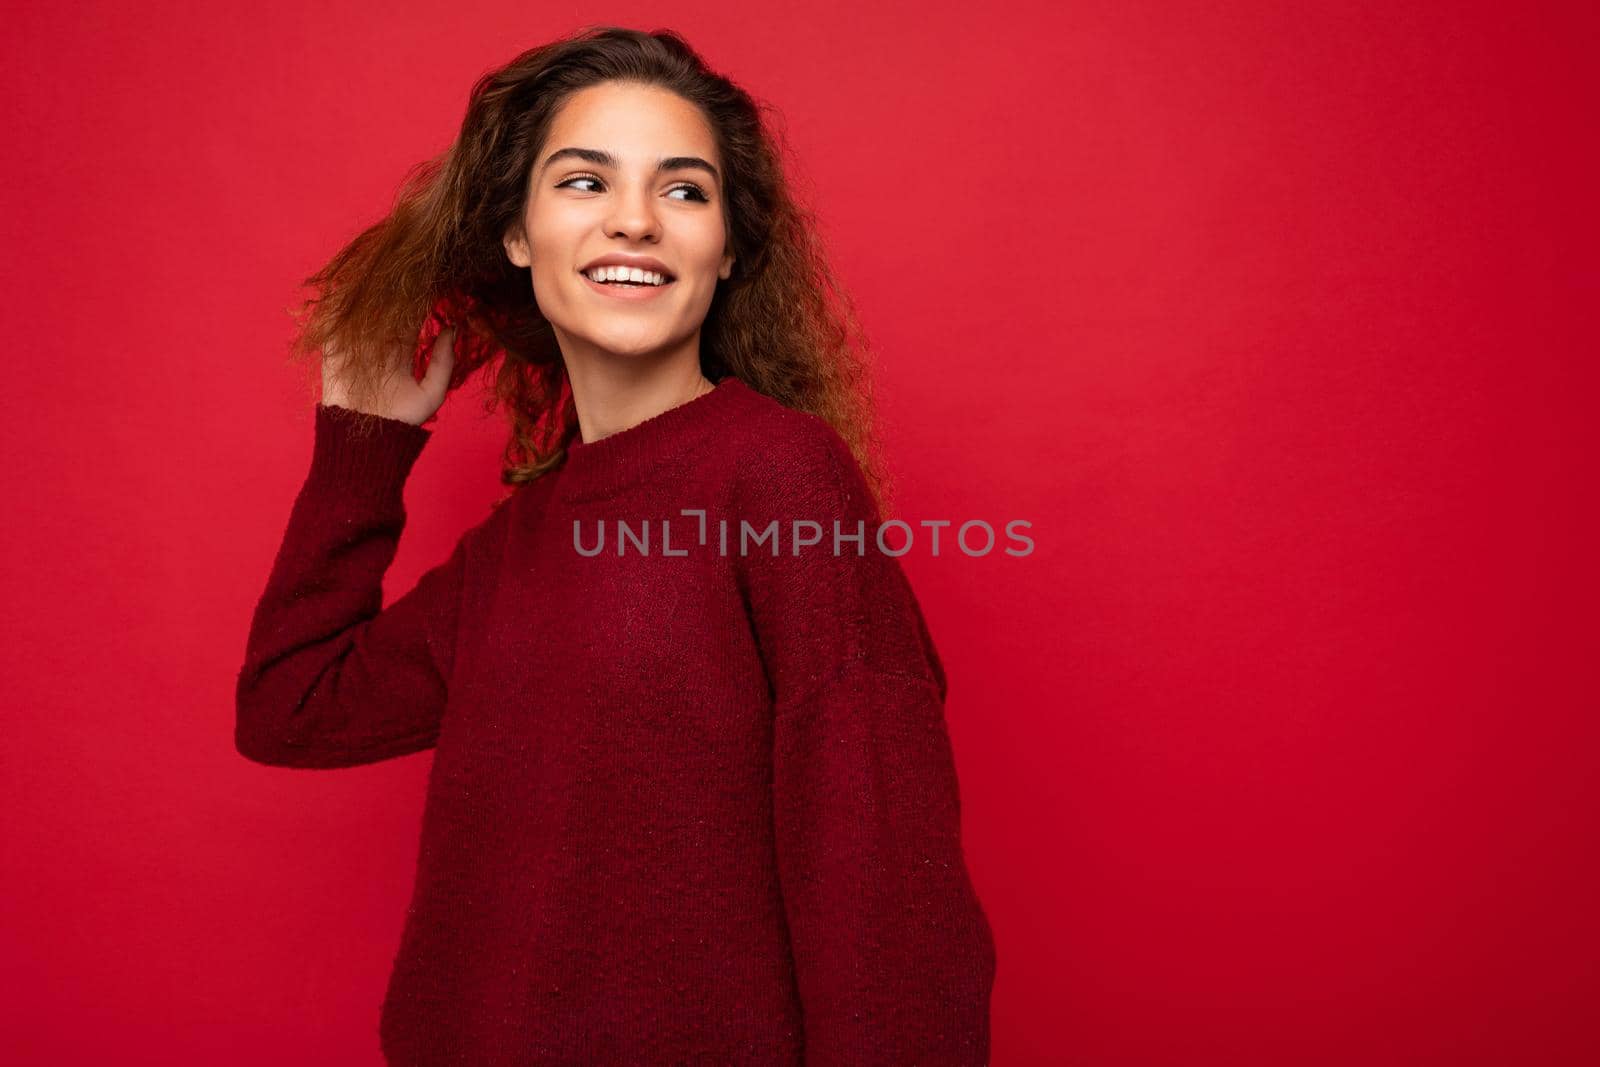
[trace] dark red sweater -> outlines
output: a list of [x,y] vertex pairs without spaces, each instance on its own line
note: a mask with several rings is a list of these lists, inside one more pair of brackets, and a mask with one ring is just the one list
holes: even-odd
[[318,405],[312,461],[252,624],[237,687],[236,747],[250,760],[287,768],[346,768],[434,748],[414,891],[380,1018],[381,1049],[393,1064],[986,1064],[995,943],[963,861],[956,772],[944,716],[944,669],[899,561],[876,550],[877,513],[849,448],[821,418],[791,410],[729,376],[710,392],[614,435],[573,447],[561,468],[516,490],[410,590],[382,610],[381,583],[405,523],[402,487],[431,430]]

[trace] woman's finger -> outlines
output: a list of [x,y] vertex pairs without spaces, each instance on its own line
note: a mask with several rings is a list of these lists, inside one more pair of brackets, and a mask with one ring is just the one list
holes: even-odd
[[434,345],[427,369],[425,370],[422,383],[423,387],[442,394],[448,386],[454,362],[453,346],[456,335],[456,328],[452,326],[442,331]]

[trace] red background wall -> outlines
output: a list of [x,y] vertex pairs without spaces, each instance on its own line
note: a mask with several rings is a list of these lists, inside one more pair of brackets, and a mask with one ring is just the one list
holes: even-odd
[[[262,769],[233,752],[231,690],[251,612],[310,456],[310,397],[283,361],[296,283],[385,208],[406,167],[446,146],[477,74],[585,21],[680,29],[719,67],[780,108],[873,341],[904,518],[1033,522],[1034,555],[905,557],[948,667],[969,857],[999,945],[994,1064],[1572,1064],[1596,1057],[1594,475],[1594,17],[1578,5],[1137,3],[875,6],[425,4],[27,6],[5,34],[7,372],[3,830],[3,1043],[10,1063],[377,1063],[376,1016],[409,892],[428,755],[335,774]],[[494,496],[501,428],[458,393],[407,489],[411,521],[388,579],[390,600],[440,557]]]

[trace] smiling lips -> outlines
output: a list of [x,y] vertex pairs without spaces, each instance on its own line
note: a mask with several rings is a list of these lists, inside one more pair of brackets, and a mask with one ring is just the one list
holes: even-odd
[[655,298],[675,284],[675,280],[668,280],[661,285],[604,283],[594,281],[588,274],[580,272],[585,285],[597,293],[611,298],[629,301],[649,300]]

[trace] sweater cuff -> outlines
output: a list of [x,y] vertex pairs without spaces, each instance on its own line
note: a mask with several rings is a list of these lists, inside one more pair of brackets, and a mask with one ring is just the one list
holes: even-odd
[[319,403],[315,411],[314,442],[309,480],[344,496],[372,500],[400,490],[432,432],[404,421]]

